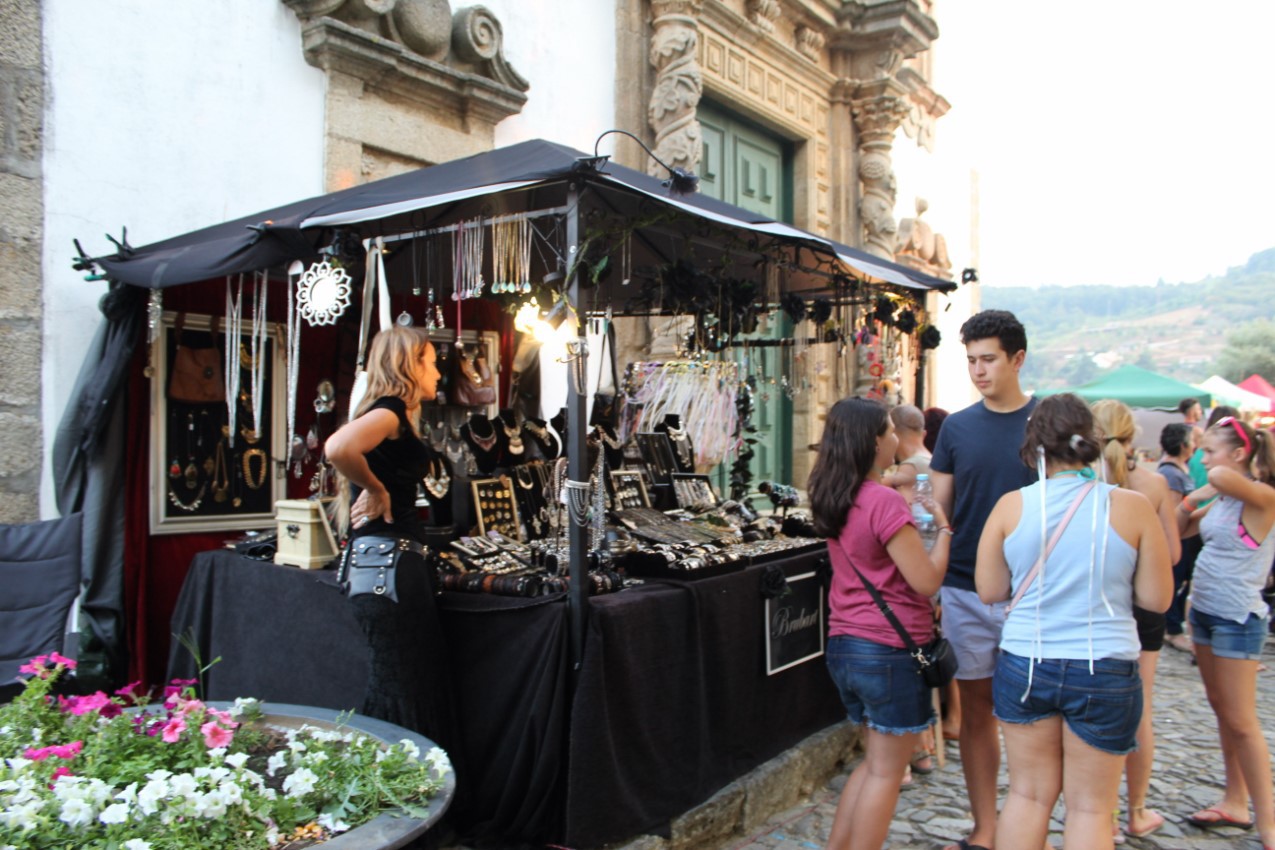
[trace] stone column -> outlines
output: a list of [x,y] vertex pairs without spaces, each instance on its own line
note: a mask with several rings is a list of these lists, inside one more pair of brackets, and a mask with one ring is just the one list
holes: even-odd
[[897,226],[894,216],[896,181],[892,166],[891,151],[894,134],[911,108],[905,98],[894,91],[890,80],[861,86],[852,102],[852,114],[858,141],[858,173],[862,192],[859,203],[859,211],[864,249],[887,259],[893,259],[897,236]]
[[[654,151],[667,166],[696,171],[702,152],[700,125],[696,116],[697,106],[702,94],[702,73],[698,62],[699,16],[703,0],[652,0],[653,30],[649,58],[656,71],[655,85],[648,111],[649,122],[656,135]],[[648,172],[656,176],[667,176],[659,165],[653,162],[648,165]]]
[[39,518],[38,491],[43,454],[40,409],[41,402],[43,201],[41,168],[44,101],[41,3],[37,0],[10,0],[0,4],[0,147],[0,208],[5,211],[0,233],[0,523],[29,522]]

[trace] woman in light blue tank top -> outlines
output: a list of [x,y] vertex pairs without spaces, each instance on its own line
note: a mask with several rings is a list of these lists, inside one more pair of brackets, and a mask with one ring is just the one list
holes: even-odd
[[[1218,419],[1205,433],[1202,451],[1209,484],[1190,492],[1178,508],[1178,523],[1184,537],[1199,534],[1204,544],[1196,562],[1192,588],[1190,616],[1198,666],[1211,705],[1216,713],[1226,772],[1226,789],[1221,801],[1190,816],[1187,821],[1201,827],[1249,825],[1249,800],[1264,847],[1275,847],[1275,804],[1268,749],[1256,710],[1256,677],[1270,612],[1261,595],[1275,557],[1275,439],[1269,431],[1256,430],[1232,416]],[[1216,496],[1215,500],[1200,508],[1200,503]]]
[[[980,538],[975,579],[983,603],[1011,600],[993,681],[993,705],[1007,745],[1010,791],[997,823],[997,846],[1031,848],[1044,846],[1051,812],[1060,792],[1065,798],[1064,842],[1066,847],[1112,848],[1112,812],[1116,807],[1125,754],[1133,749],[1142,709],[1142,689],[1138,668],[1139,646],[1132,605],[1163,612],[1173,593],[1167,542],[1154,509],[1144,495],[1095,481],[1091,466],[1102,454],[1092,414],[1084,401],[1069,393],[1043,398],[1028,421],[1022,455],[1025,462],[1038,464],[1039,482],[1003,496],[991,513]],[[1057,542],[1044,558],[1049,541]]]

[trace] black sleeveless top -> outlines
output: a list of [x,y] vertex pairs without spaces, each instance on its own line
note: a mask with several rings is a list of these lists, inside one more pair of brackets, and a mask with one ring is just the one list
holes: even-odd
[[[386,409],[396,414],[402,431],[397,439],[386,439],[365,455],[370,470],[385,486],[389,494],[394,521],[392,525],[379,518],[372,518],[366,524],[352,532],[352,537],[375,536],[408,537],[423,543],[425,525],[416,506],[417,486],[428,470],[429,451],[421,440],[417,438],[407,418],[405,401],[397,397],[381,397],[367,410]],[[357,499],[362,489],[352,484],[351,499]]]

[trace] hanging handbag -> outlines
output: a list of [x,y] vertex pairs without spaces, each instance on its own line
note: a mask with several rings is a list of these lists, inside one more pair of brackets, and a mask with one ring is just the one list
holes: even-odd
[[495,389],[492,383],[490,370],[480,350],[474,357],[468,356],[462,346],[457,344],[454,354],[456,365],[455,374],[452,383],[452,400],[455,405],[466,407],[478,407],[493,404],[495,400]]
[[194,404],[210,404],[225,401],[225,392],[221,351],[214,345],[207,348],[195,349],[182,345],[182,332],[186,313],[179,313],[174,328],[176,347],[168,388],[168,398],[172,401]]
[[954,677],[958,669],[958,661],[949,641],[939,634],[929,643],[923,647],[917,645],[877,590],[856,567],[843,546],[842,550],[851,566],[873,599],[878,608],[903,641],[909,653],[917,663],[919,672],[927,687],[936,688],[948,684]]
[[384,265],[384,237],[363,240],[366,252],[364,288],[363,288],[359,345],[354,380],[349,399],[348,414],[351,420],[355,418],[358,406],[366,392],[368,379],[365,364],[374,298],[377,302],[380,329],[385,330],[391,327],[389,294]]
[[419,564],[412,565],[425,570],[426,547],[413,540],[374,536],[366,536],[350,540],[342,557],[338,573],[338,584],[346,596],[353,597],[364,595],[383,596],[394,602],[398,601],[396,582],[397,569],[404,566],[404,559],[419,559]]
[[[591,425],[606,424],[613,430],[617,427],[620,402],[618,377],[614,353],[613,326],[608,320],[603,331],[599,357],[599,368],[589,423]],[[610,382],[609,388],[602,384],[609,364]]]

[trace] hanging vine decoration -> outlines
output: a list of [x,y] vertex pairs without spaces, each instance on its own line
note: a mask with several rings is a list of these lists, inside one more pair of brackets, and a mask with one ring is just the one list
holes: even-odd
[[750,490],[752,477],[751,462],[755,455],[754,447],[758,441],[755,436],[757,429],[752,423],[752,418],[755,408],[754,396],[757,376],[749,374],[746,379],[740,382],[735,399],[738,425],[735,436],[740,437],[736,456],[730,467],[730,497],[737,502],[746,498]]

